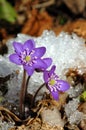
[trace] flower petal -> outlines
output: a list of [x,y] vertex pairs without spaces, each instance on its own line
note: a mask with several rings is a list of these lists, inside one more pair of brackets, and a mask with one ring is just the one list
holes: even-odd
[[9,60],[14,63],[18,65],[21,65],[21,60],[20,60],[18,55],[17,54],[13,54],[9,56]]
[[46,69],[47,67],[47,66],[43,60],[42,59],[38,59],[37,58],[36,63],[33,64],[34,68],[36,69],[43,70],[41,69]]
[[56,66],[54,64],[49,72],[50,77],[54,72],[56,68]]
[[59,96],[58,91],[51,91],[53,92],[50,91],[51,94],[54,99],[57,100],[59,99]]
[[43,76],[45,83],[48,83],[48,79],[49,77],[48,73],[50,73],[48,71],[44,71]]
[[58,84],[57,89],[60,91],[64,92],[70,88],[70,87],[69,83],[63,80],[58,80],[57,83]]
[[31,52],[32,48],[33,50],[35,46],[35,44],[34,40],[30,39],[31,40],[28,40],[24,43],[23,48],[24,49],[28,48]]
[[34,68],[30,66],[24,66],[24,68],[27,72],[30,77],[33,73],[34,71]]
[[22,44],[17,42],[13,42],[13,45],[15,49],[16,53],[20,54],[23,50],[23,45]]
[[47,67],[48,68],[52,63],[52,59],[50,58],[45,58],[42,60],[46,63]]
[[43,56],[46,51],[46,48],[44,47],[38,47],[40,48],[36,48],[34,49],[35,53],[33,55],[39,58]]

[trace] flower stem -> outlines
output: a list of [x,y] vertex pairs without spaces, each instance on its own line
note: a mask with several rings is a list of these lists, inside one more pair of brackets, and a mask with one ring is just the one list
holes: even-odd
[[26,82],[26,86],[25,95],[26,98],[27,93],[27,89],[30,77],[29,75]]
[[21,87],[20,96],[20,118],[23,119],[25,118],[25,103],[26,89],[26,71],[24,70],[23,74],[23,78]]
[[42,90],[42,88],[45,84],[44,82],[37,90],[34,95],[31,107],[33,107],[35,104],[35,100],[37,95],[40,90],[41,88]]

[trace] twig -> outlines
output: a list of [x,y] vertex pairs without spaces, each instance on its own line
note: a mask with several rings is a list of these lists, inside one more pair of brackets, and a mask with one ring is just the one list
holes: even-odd
[[48,1],[43,3],[37,4],[32,6],[33,9],[42,8],[47,7],[55,3],[55,0],[50,0]]

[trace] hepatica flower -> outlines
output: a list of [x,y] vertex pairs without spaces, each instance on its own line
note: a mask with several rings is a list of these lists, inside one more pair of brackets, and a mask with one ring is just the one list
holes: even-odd
[[45,54],[46,50],[46,48],[44,47],[40,47],[36,48],[35,45],[35,44],[34,40],[30,39],[31,40],[27,40],[24,44],[22,44],[18,42],[13,42],[14,50],[15,48],[15,53],[10,55],[9,57],[10,61],[18,65],[23,65],[24,68],[27,72],[30,77],[33,73],[35,69],[39,69],[43,70],[42,69],[44,70],[48,68],[51,64],[52,62],[51,58],[47,58],[41,59],[41,57]]
[[44,80],[46,84],[48,89],[55,100],[58,100],[59,96],[59,92],[64,92],[69,89],[70,85],[68,84],[69,83],[63,80],[60,80],[58,76],[57,76],[55,72],[56,66],[52,66],[51,70],[49,71],[44,71]]

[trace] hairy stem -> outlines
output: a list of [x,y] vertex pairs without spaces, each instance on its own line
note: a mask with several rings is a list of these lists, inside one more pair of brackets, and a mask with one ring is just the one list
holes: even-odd
[[25,104],[26,90],[26,71],[24,69],[22,82],[20,94],[20,118],[23,119],[25,118]]
[[40,88],[41,90],[43,86],[44,88],[45,83],[43,83],[37,90],[35,93],[35,95],[34,95],[31,107],[33,107],[35,104],[35,100],[37,95],[40,90]]
[[26,86],[25,95],[26,98],[27,93],[27,89],[30,77],[29,75],[26,82]]

